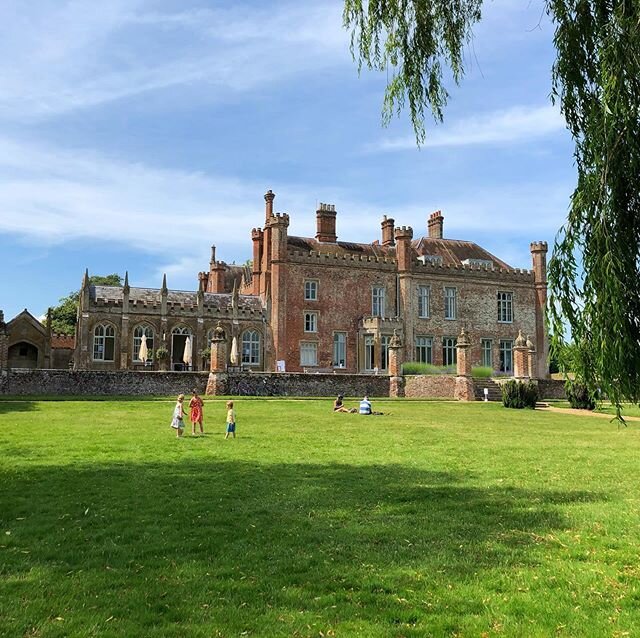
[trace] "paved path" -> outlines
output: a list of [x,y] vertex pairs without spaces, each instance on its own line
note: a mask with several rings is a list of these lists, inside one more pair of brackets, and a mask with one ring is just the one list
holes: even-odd
[[[606,418],[610,420],[617,418],[613,415],[586,410],[567,408],[560,408],[546,404],[535,408],[538,410],[582,416],[588,416]],[[640,417],[630,416],[624,416],[624,421],[640,421]]]

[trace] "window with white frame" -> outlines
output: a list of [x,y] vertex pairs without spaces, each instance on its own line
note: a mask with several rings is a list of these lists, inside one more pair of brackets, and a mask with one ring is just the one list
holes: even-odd
[[133,343],[132,358],[134,362],[141,362],[140,353],[143,339],[141,338],[144,336],[148,354],[152,352],[154,348],[154,331],[152,327],[148,325],[139,325],[134,328],[133,335]]
[[260,335],[258,331],[254,330],[246,330],[242,335],[241,341],[242,345],[242,356],[241,360],[242,364],[251,365],[260,365]]
[[492,339],[481,339],[481,366],[486,367],[493,368],[493,362]]
[[433,360],[433,338],[425,336],[417,336],[415,340],[415,361],[422,363],[432,364]]
[[429,318],[430,314],[430,286],[421,285],[417,287],[418,295],[418,316],[421,318]]
[[109,324],[99,324],[94,329],[93,352],[93,360],[98,361],[114,361],[115,351],[115,328]]
[[318,365],[318,344],[314,342],[300,342],[300,362],[301,366],[314,366]]
[[375,356],[374,335],[365,335],[364,340],[364,366],[365,370],[373,370],[375,366]]
[[316,312],[304,312],[304,331],[307,332],[313,332],[313,333],[317,332],[317,327],[318,323],[317,322],[318,316]]
[[443,345],[443,366],[452,366],[457,364],[457,339],[454,337],[444,337],[442,341]]
[[377,317],[385,317],[385,291],[384,287],[380,286],[373,286],[372,289],[372,316]]
[[333,341],[333,366],[336,367],[342,368],[346,367],[346,340],[347,334],[344,332],[334,332]]
[[513,372],[513,340],[500,340],[499,345],[499,368],[501,373],[512,374]]
[[503,323],[513,323],[513,292],[498,291],[497,296],[498,322]]
[[305,280],[304,285],[304,299],[307,301],[314,301],[318,299],[318,280]]
[[380,340],[381,354],[381,370],[388,370],[388,363],[389,345],[391,338],[391,336],[382,335]]
[[453,320],[457,318],[457,291],[455,287],[445,287],[444,292],[444,318],[446,319]]

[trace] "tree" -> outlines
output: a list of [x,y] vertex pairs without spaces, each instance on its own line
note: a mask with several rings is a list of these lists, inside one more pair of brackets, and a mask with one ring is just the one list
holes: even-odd
[[[51,309],[51,322],[52,332],[59,334],[74,335],[77,321],[77,315],[79,299],[79,291],[75,291],[64,297],[59,300],[59,304]],[[93,285],[122,286],[122,278],[117,273],[105,276],[90,276],[89,283]]]
[[[577,347],[573,371],[594,391],[600,387],[617,406],[625,399],[637,403],[640,398],[640,4],[637,0],[544,0],[544,6],[554,25],[557,56],[552,72],[552,100],[558,103],[574,140],[578,180],[571,199],[568,217],[557,238],[549,265],[549,294],[548,316],[553,348],[564,346],[567,326]],[[462,51],[471,38],[474,25],[481,19],[482,0],[345,0],[344,25],[351,30],[351,50],[360,67],[392,71],[383,102],[384,123],[407,104],[418,144],[425,140],[424,116],[427,109],[440,121],[449,95],[443,85],[443,67],[448,67],[457,83],[464,74]]]

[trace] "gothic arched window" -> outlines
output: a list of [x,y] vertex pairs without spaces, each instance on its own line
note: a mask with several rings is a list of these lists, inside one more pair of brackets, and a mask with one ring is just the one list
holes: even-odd
[[93,349],[93,360],[98,361],[114,361],[115,349],[115,328],[110,324],[99,324],[94,328]]
[[254,330],[246,330],[242,335],[242,364],[255,365],[260,365],[260,334]]
[[149,324],[142,324],[135,327],[133,333],[133,341],[132,358],[135,363],[141,361],[140,356],[139,357],[143,334],[146,338],[146,344],[148,352],[154,351],[154,330]]

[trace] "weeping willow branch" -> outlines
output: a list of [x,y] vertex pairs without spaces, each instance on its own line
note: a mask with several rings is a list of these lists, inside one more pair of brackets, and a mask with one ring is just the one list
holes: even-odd
[[[577,348],[572,359],[575,373],[593,390],[600,388],[616,403],[640,400],[640,0],[540,0],[554,24],[557,56],[552,73],[552,95],[564,115],[575,143],[577,184],[571,199],[567,221],[558,235],[549,267],[550,289],[548,315],[552,344],[556,349],[564,345],[568,331]],[[358,66],[390,73],[383,103],[384,124],[407,107],[419,146],[425,141],[425,113],[429,111],[436,120],[441,120],[449,95],[444,84],[444,70],[448,68],[455,83],[464,76],[463,48],[471,41],[473,27],[481,18],[482,0],[345,0],[344,24],[351,32],[351,49]]]

